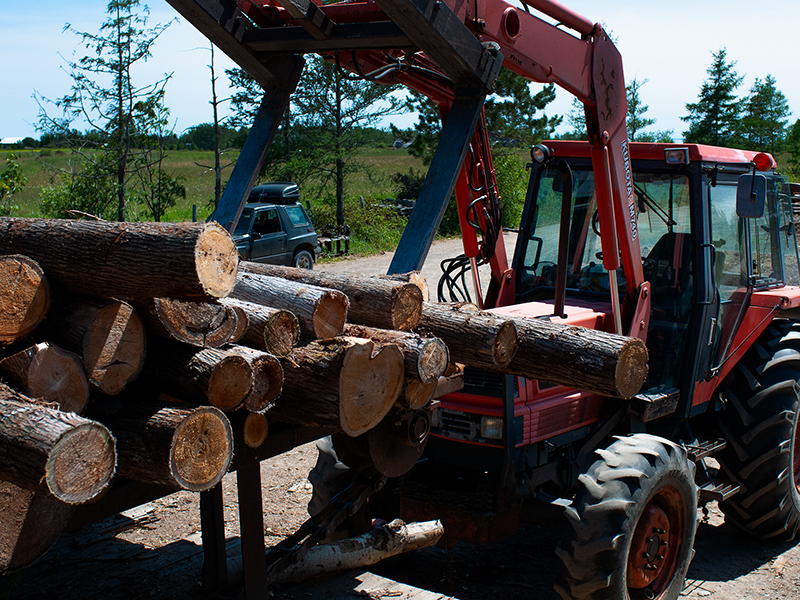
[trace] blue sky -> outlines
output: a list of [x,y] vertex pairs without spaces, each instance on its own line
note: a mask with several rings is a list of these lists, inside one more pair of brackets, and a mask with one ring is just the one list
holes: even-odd
[[[686,127],[679,117],[686,115],[685,104],[696,100],[714,52],[726,46],[729,60],[736,60],[736,70],[746,78],[737,93],[745,95],[756,79],[771,74],[790,104],[791,122],[800,117],[800,79],[797,66],[796,33],[792,31],[800,20],[800,3],[795,0],[774,0],[767,5],[741,0],[678,0],[657,2],[637,0],[561,0],[565,4],[594,21],[603,22],[618,40],[627,79],[650,80],[640,90],[643,101],[650,107],[647,116],[657,119],[654,129],[672,129],[677,141]],[[35,91],[52,100],[67,93],[71,82],[64,70],[65,59],[83,51],[78,36],[61,30],[68,21],[79,31],[96,31],[105,16],[106,1],[98,0],[18,2],[5,1],[0,16],[0,82],[0,136],[39,136],[35,129],[39,108],[32,96]],[[182,18],[168,29],[154,47],[152,59],[138,73],[141,82],[173,72],[166,94],[176,131],[211,120],[208,41]],[[151,23],[164,23],[177,16],[166,0],[150,0]],[[564,114],[570,110],[570,95],[560,91],[557,101],[547,107],[547,114]],[[224,69],[234,64],[218,51],[219,95],[227,97]],[[413,116],[396,118],[401,127],[413,125]]]

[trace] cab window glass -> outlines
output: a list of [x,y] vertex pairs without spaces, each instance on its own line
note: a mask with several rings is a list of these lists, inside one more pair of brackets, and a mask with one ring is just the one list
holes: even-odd
[[293,206],[286,206],[285,209],[288,216],[293,226],[299,226],[308,224],[308,219],[303,208],[297,204]]

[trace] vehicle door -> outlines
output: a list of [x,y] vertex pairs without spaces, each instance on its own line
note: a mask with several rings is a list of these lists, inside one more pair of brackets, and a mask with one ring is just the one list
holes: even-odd
[[287,258],[287,234],[282,225],[277,208],[273,207],[257,211],[252,231],[253,235],[252,256],[250,260],[272,264],[286,264]]

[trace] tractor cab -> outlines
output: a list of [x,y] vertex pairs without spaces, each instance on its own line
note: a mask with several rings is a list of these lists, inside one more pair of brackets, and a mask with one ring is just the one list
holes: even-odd
[[[698,403],[692,400],[695,384],[720,373],[736,349],[735,341],[754,293],[800,282],[788,182],[774,171],[774,163],[769,155],[698,145],[677,146],[658,144],[631,143],[633,186],[638,212],[638,235],[645,281],[649,282],[651,310],[646,342],[650,353],[650,370],[645,389],[665,385],[681,390],[683,410],[697,411]],[[603,265],[590,146],[584,142],[545,142],[550,159],[533,167],[514,263],[517,304],[532,302],[550,304],[555,297],[560,243],[565,255],[565,293],[567,306],[609,302],[609,276]],[[737,194],[751,195],[754,179],[762,185],[763,211],[750,217],[737,215]],[[618,294],[625,295],[624,272],[617,270]],[[569,167],[571,181],[565,186],[563,160]],[[601,319],[596,322],[611,330],[612,320]]]

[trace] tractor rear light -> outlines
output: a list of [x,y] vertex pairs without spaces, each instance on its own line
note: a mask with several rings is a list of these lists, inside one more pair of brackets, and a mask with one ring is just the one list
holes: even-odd
[[503,438],[503,419],[499,417],[485,416],[485,415],[481,417],[481,437],[487,439],[493,439],[498,440]]
[[770,154],[764,153],[763,152],[755,155],[753,161],[758,171],[767,171],[776,167],[776,164],[773,158]]
[[669,165],[687,165],[690,161],[688,148],[668,148],[664,150],[665,162]]

